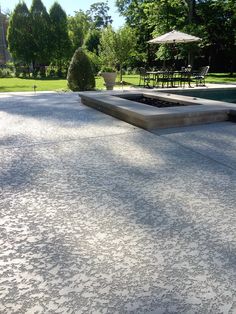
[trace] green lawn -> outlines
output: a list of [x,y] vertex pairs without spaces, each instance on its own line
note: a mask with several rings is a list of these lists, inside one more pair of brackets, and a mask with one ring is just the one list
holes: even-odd
[[[68,89],[66,80],[36,80],[32,79],[10,78],[0,78],[0,92],[8,92],[33,91],[33,86],[35,85],[37,86],[36,91],[67,91]],[[209,83],[236,83],[236,74],[232,77],[226,74],[222,73],[215,73],[213,74],[209,74],[206,81]],[[123,80],[126,85],[138,85],[139,81],[139,75],[124,75]],[[96,89],[105,89],[103,79],[100,77],[96,77]],[[119,79],[116,80],[119,81]]]
[[229,76],[228,74],[224,73],[211,73],[207,76],[206,81],[206,82],[213,83],[236,83],[236,75],[235,72],[233,76]]
[[33,85],[37,86],[36,90],[39,91],[47,91],[66,90],[67,88],[67,84],[66,80],[37,80],[31,79],[11,78],[0,78],[0,92],[14,92],[33,91]]

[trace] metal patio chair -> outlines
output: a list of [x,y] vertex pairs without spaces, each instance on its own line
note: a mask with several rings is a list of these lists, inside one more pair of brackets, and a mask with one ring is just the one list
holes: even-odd
[[180,72],[179,73],[179,84],[181,87],[185,87],[185,83],[188,83],[188,86],[191,87],[191,81],[192,71],[192,67],[190,66],[186,67],[182,67]]
[[196,82],[196,86],[205,86],[205,78],[207,75],[210,67],[209,66],[205,66],[203,67],[202,67],[198,73],[194,73],[192,79],[192,80]]
[[[139,76],[140,74],[139,81],[139,86],[150,87],[149,83],[153,80],[147,72],[145,68],[144,67],[140,67],[142,68],[139,68]],[[141,84],[142,83],[144,84]]]

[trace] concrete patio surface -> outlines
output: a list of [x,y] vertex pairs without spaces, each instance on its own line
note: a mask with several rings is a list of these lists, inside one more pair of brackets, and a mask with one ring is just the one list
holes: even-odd
[[152,314],[187,313],[236,313],[236,123],[226,122],[190,127],[159,130],[148,132],[111,117],[81,104],[77,94],[36,93],[0,94],[0,296],[0,313],[8,314],[83,313],[148,313]]

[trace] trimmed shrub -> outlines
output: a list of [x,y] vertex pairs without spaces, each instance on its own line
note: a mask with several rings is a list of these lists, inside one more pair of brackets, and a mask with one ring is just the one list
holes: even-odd
[[93,72],[92,66],[90,60],[83,50],[82,48],[78,48],[75,52],[73,56],[69,67],[67,76],[68,86],[72,91],[82,91],[93,90],[95,87],[95,78]]

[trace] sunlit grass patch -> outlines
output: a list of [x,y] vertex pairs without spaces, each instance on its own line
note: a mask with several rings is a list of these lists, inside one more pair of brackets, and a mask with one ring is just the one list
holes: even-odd
[[[0,92],[17,92],[34,91],[34,86],[36,86],[36,91],[68,91],[67,81],[62,79],[43,79],[45,80],[39,79],[35,80],[35,79],[11,78],[0,78]],[[206,77],[206,82],[211,83],[236,83],[236,75],[231,76],[226,73],[211,73]],[[139,82],[139,75],[129,74],[131,75],[123,75],[122,81],[124,86],[130,85],[134,86],[138,86]],[[96,89],[99,90],[105,89],[103,78],[98,76],[96,79]],[[118,86],[122,87],[119,76],[118,75],[116,81]]]

